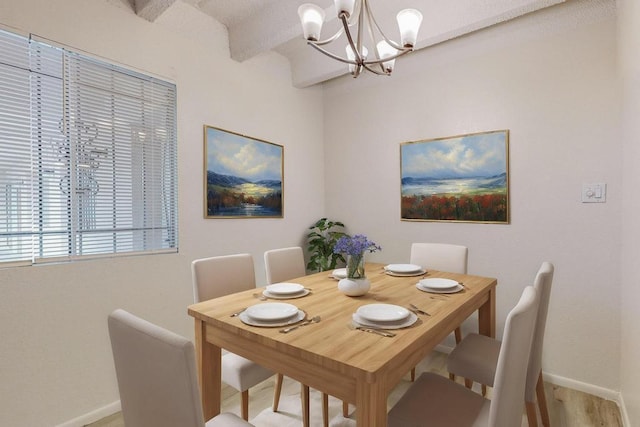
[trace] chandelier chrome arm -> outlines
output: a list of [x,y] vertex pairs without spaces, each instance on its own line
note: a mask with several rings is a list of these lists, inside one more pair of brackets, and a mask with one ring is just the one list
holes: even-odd
[[[312,4],[301,5],[298,10],[302,24],[305,38],[310,45],[323,54],[343,63],[349,64],[349,70],[355,78],[365,69],[375,74],[382,75],[389,75],[393,69],[395,59],[414,50],[417,35],[422,19],[421,13],[412,9],[406,9],[399,12],[397,18],[401,36],[401,43],[394,42],[385,35],[372,13],[368,0],[334,0],[338,14],[337,18],[341,21],[342,27],[330,38],[323,40],[319,40],[325,13],[320,7]],[[347,40],[346,59],[321,47],[338,39],[344,33]],[[367,59],[368,50],[364,45],[363,34],[365,30],[370,41],[374,44],[373,59]],[[354,36],[348,27],[357,25],[357,32]],[[379,34],[376,38],[375,31]]]
[[[369,22],[369,29],[371,40],[375,40],[372,28],[375,27],[384,40],[391,46],[397,50],[401,51],[406,49],[410,46],[402,46],[387,37],[378,24],[374,16],[371,11],[368,1],[364,1],[365,5]],[[411,50],[413,50],[413,46],[411,46]]]
[[[320,52],[334,59],[344,63],[354,65],[358,65],[358,62],[354,60],[350,60],[339,56],[321,47],[321,43],[309,40],[307,40],[307,44],[313,47]],[[372,60],[363,60],[362,63],[364,65],[371,65],[380,64],[398,58],[414,50],[411,48],[404,48],[402,51],[395,55],[388,57],[380,59]]]
[[338,61],[348,64],[353,65],[357,65],[358,63],[356,61],[343,58],[337,55],[330,52],[319,46],[319,43],[317,43],[313,41],[307,40],[307,44],[313,47],[320,52]]
[[315,46],[320,46],[328,44],[334,41],[340,37],[344,31],[344,28],[340,28],[334,35],[327,39],[319,41],[311,40],[307,40],[308,44],[311,44]]
[[[360,57],[362,59],[361,64],[371,65],[380,64],[387,61],[393,60],[410,52],[413,51],[413,47],[402,47],[387,38],[380,30],[376,22],[376,27],[386,42],[400,52],[396,53],[398,54],[380,59],[377,50],[375,53],[377,58],[374,60],[365,60],[359,55],[352,37],[348,29],[348,20],[344,15],[340,17],[343,25],[334,35],[327,39],[319,41],[311,40],[307,40],[307,44],[315,48],[320,52],[332,58],[341,62],[353,65],[357,65],[359,64],[358,60],[349,60],[332,53],[321,47],[334,41],[344,33],[345,33],[351,47],[356,55],[356,58]],[[373,40],[372,33],[370,34]]]

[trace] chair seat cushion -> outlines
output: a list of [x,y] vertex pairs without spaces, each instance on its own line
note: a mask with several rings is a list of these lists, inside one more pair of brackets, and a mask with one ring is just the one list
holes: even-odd
[[265,380],[274,375],[272,371],[265,368],[245,358],[232,353],[223,354],[222,361],[222,366],[221,371],[222,381],[232,387],[241,392],[246,390]]
[[454,349],[449,355],[447,361],[447,370],[452,374],[463,377],[488,386],[493,386],[497,362],[501,346],[501,342],[493,338],[482,335],[472,333],[467,335]]
[[205,423],[205,427],[253,427],[253,425],[245,421],[233,414],[227,413],[222,413],[210,420]]
[[478,394],[442,376],[431,373],[423,373],[411,386],[388,414],[388,427],[471,427],[488,426],[490,401]]

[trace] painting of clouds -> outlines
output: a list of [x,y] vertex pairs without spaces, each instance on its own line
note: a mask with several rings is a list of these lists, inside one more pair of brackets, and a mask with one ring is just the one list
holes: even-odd
[[481,222],[488,223],[509,223],[508,152],[509,130],[487,132],[437,139],[403,143],[400,147],[401,165],[401,220]]
[[260,217],[264,218],[283,217],[283,146],[205,125],[204,130],[205,156],[205,218],[245,218]]

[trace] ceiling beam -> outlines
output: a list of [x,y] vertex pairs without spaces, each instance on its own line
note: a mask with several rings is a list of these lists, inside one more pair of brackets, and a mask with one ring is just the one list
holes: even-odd
[[135,11],[137,15],[151,22],[153,22],[172,5],[177,0],[135,0]]
[[[259,13],[249,17],[243,21],[228,27],[230,50],[232,59],[242,62],[259,54],[273,49],[280,45],[298,37],[302,38],[302,30],[297,12],[298,6],[310,0],[280,0],[263,9]],[[333,3],[329,0],[312,0],[320,4]]]
[[[425,28],[420,30],[416,47],[416,51],[430,47],[522,16],[553,6],[563,3],[567,0],[518,0],[515,8],[511,2],[504,2],[499,6],[484,9],[479,8],[473,13],[467,14],[454,12],[467,2],[470,9],[474,4],[475,0],[461,0],[452,4],[447,0],[442,0],[438,13],[449,18],[445,19],[427,15]],[[294,86],[300,88],[310,86],[348,73],[348,67],[344,64],[327,57],[306,46],[300,35],[300,43],[290,42],[273,49],[289,58],[292,72],[292,82]],[[380,18],[381,22],[393,15],[389,12]],[[391,19],[384,28],[391,28],[393,23]],[[422,10],[425,15],[429,12]]]

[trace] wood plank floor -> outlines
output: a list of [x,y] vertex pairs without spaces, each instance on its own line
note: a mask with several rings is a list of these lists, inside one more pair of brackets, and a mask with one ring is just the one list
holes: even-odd
[[[552,427],[622,427],[620,412],[616,403],[577,391],[547,383],[545,386]],[[300,425],[299,383],[285,377],[279,413],[275,415],[271,410],[273,391],[273,380],[268,380],[250,389],[250,420],[258,427],[287,427],[291,425]],[[435,352],[417,366],[417,375],[425,371],[429,371],[447,375],[445,367],[446,355]],[[355,420],[341,418],[341,404],[338,400],[330,398],[330,427],[355,426]],[[223,386],[223,395],[222,410],[239,414],[240,397],[238,393],[230,387]],[[322,426],[320,399],[320,393],[312,391],[311,414],[311,427]],[[121,414],[118,413],[91,424],[86,427],[125,427]],[[394,390],[389,397],[388,404],[390,409],[411,384],[407,376]],[[529,426],[523,415],[522,427]]]

